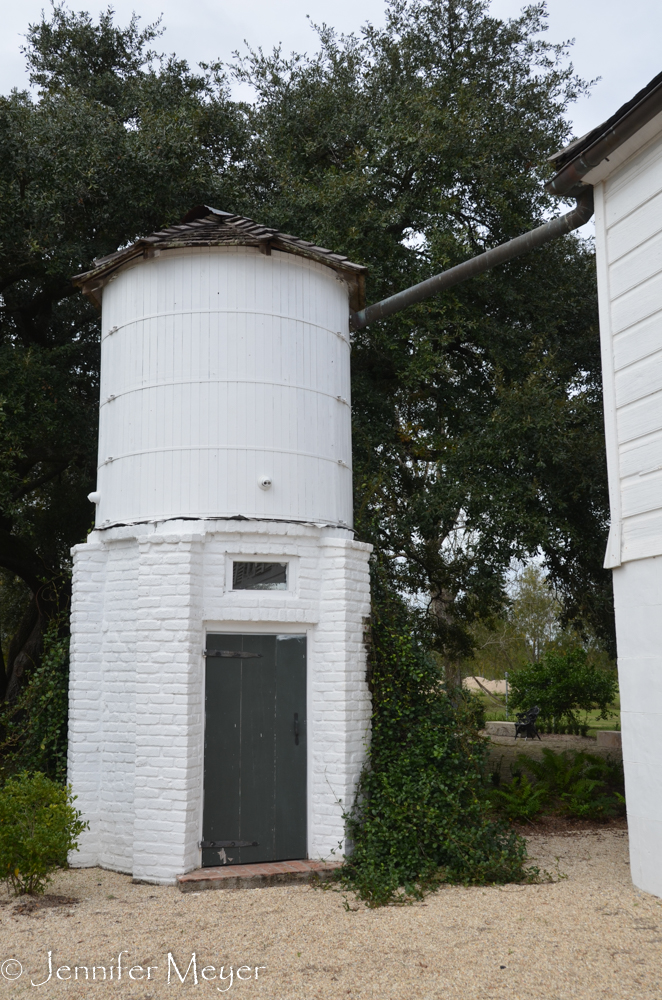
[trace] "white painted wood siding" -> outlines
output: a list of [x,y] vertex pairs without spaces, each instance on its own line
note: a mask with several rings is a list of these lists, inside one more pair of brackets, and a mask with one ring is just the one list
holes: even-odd
[[[101,391],[97,526],[176,517],[222,517],[235,515],[352,525],[349,311],[347,286],[330,267],[274,250],[269,257],[250,247],[171,250],[122,270],[104,289],[102,317]],[[266,492],[257,485],[263,475],[274,483]]]
[[662,554],[662,135],[658,137],[596,186],[596,240],[605,397],[605,413],[612,515],[612,526],[605,565],[614,567],[625,561]]

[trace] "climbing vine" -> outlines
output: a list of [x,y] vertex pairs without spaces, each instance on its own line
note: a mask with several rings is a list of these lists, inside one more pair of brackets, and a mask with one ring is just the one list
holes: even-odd
[[371,907],[418,898],[446,881],[467,884],[503,883],[538,878],[538,869],[526,867],[525,841],[489,810],[489,791],[484,777],[487,741],[478,735],[481,711],[471,697],[445,689],[436,659],[426,651],[425,621],[385,587],[378,571],[373,573],[373,609],[371,627],[369,679],[373,701],[372,737],[355,804],[346,818],[351,852],[338,877],[344,887],[353,890]]

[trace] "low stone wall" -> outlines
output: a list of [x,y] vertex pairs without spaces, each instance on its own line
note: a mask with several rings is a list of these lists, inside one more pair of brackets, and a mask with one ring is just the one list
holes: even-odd
[[511,781],[512,769],[518,768],[517,759],[521,753],[537,759],[542,758],[542,750],[546,747],[557,753],[566,750],[582,750],[589,753],[622,761],[622,753],[621,748],[599,745],[595,739],[579,736],[542,734],[540,740],[515,739],[509,736],[489,735],[491,746],[489,756],[489,771],[500,771],[502,781]]
[[516,723],[512,721],[488,721],[485,726],[484,733],[489,736],[502,736],[514,738],[516,734]]

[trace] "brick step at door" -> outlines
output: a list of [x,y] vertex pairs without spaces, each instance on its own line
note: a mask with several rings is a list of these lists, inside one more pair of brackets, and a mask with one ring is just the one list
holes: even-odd
[[177,877],[178,888],[183,892],[196,892],[208,889],[248,889],[289,884],[302,884],[310,882],[314,878],[326,881],[336,869],[341,866],[342,862],[329,862],[309,860],[293,860],[280,862],[268,862],[257,864],[231,865],[199,869]]

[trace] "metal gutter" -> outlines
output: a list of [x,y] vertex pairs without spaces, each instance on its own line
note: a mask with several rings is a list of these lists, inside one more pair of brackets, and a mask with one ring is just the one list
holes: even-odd
[[637,132],[662,110],[662,80],[609,128],[583,149],[564,166],[558,172],[545,187],[548,192],[558,196],[566,195],[582,182],[582,178]]
[[585,187],[577,197],[577,206],[570,212],[512,240],[439,274],[350,315],[350,327],[357,332],[373,322],[384,318],[435,295],[474,276],[543,245],[584,225],[593,215],[593,187]]

